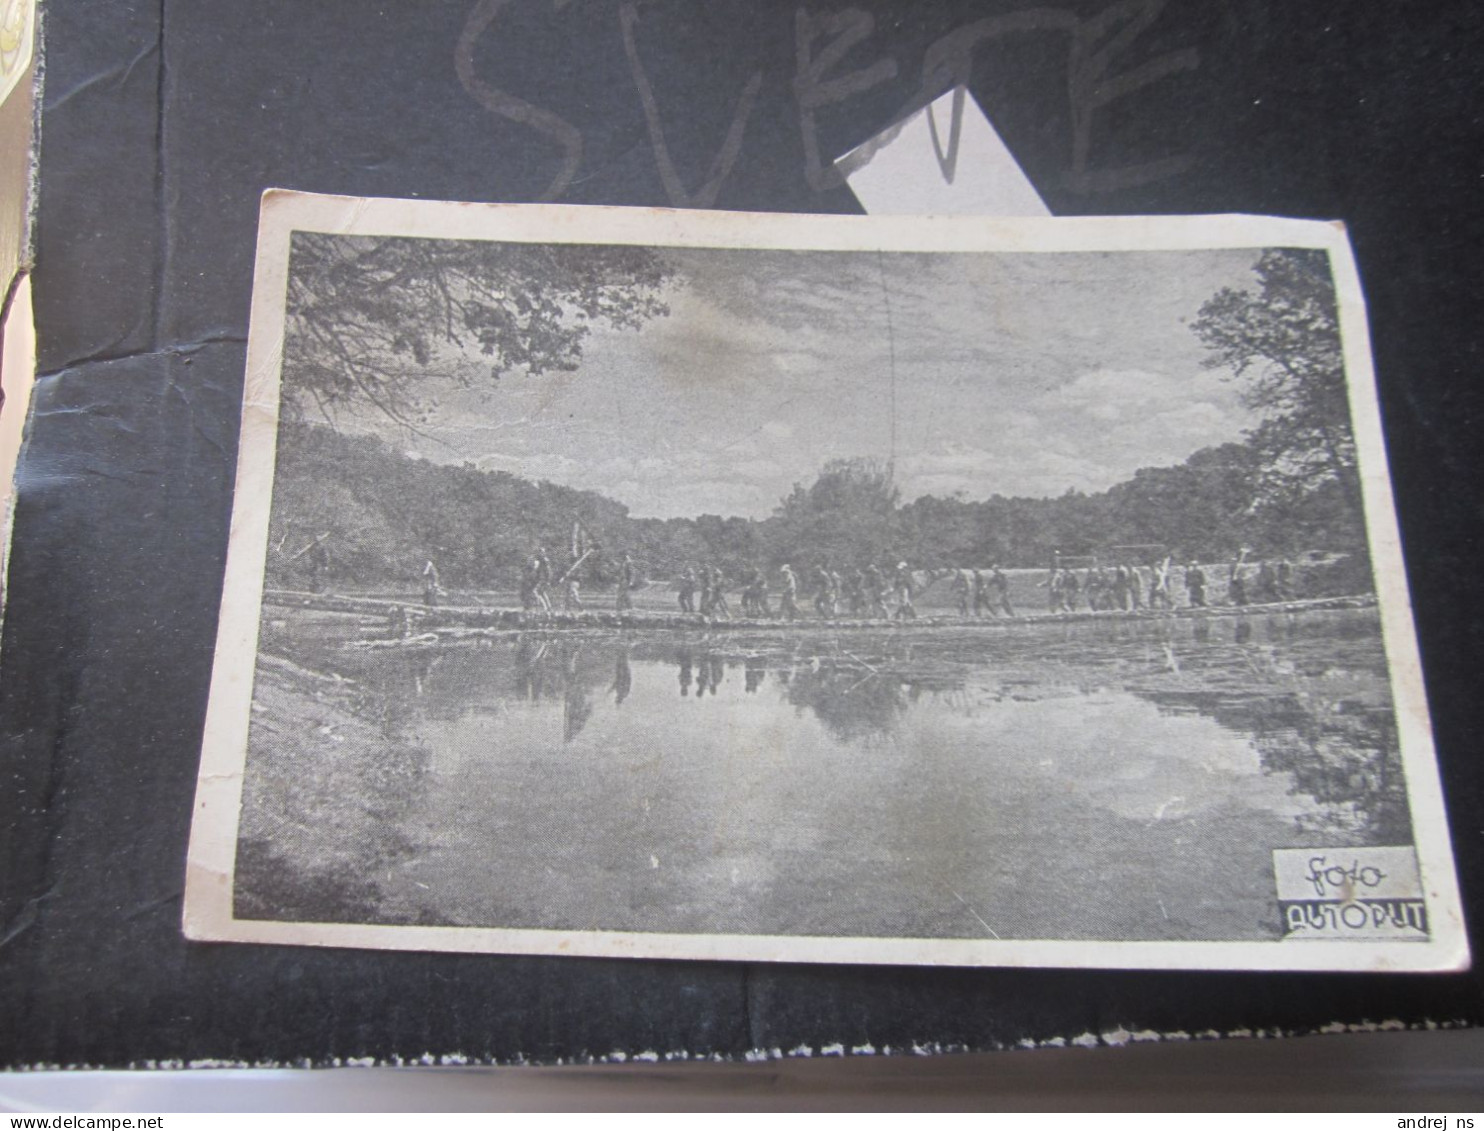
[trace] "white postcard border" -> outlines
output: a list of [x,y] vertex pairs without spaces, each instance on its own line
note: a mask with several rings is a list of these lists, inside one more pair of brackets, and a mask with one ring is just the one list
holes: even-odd
[[[235,497],[218,634],[188,856],[183,926],[190,939],[383,949],[755,961],[1011,966],[1326,971],[1449,971],[1467,969],[1469,957],[1389,479],[1360,283],[1343,224],[1251,216],[1066,218],[854,217],[348,198],[269,189],[263,196],[257,249]],[[234,919],[232,892],[275,462],[290,236],[294,230],[433,238],[731,248],[945,252],[1161,251],[1280,246],[1325,249],[1333,267],[1363,498],[1411,815],[1432,936],[1428,942],[1342,941],[1184,942],[922,939],[680,934],[276,922]]]

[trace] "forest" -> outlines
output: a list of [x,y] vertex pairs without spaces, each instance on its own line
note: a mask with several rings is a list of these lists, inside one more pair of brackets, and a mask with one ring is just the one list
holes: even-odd
[[558,574],[579,556],[581,582],[596,589],[612,585],[625,554],[650,579],[672,579],[689,564],[717,566],[734,578],[748,568],[825,563],[842,568],[907,561],[913,568],[1048,567],[1057,559],[1223,561],[1246,548],[1254,558],[1322,553],[1364,555],[1365,540],[1358,470],[1332,279],[1325,252],[1290,248],[1267,248],[1254,265],[1250,284],[1215,292],[1189,327],[1206,350],[1205,366],[1236,382],[1260,422],[1239,440],[1199,450],[1175,466],[1147,467],[1105,491],[1044,498],[1006,497],[984,483],[981,497],[901,497],[890,463],[865,457],[830,461],[761,519],[709,514],[664,520],[632,516],[624,504],[600,494],[498,472],[408,457],[374,438],[336,429],[338,406],[368,406],[412,430],[438,408],[429,374],[447,349],[481,360],[444,378],[493,389],[505,374],[575,370],[591,325],[634,330],[669,313],[660,295],[668,272],[662,257],[642,248],[523,247],[299,234],[294,245],[275,494],[267,566],[268,584],[292,588],[315,560],[341,588],[404,587],[434,563],[443,585],[466,589],[510,589],[537,548],[545,547]]
[[981,501],[924,496],[902,503],[886,463],[864,458],[828,462],[810,485],[798,484],[765,520],[709,515],[665,520],[630,516],[627,506],[600,494],[475,468],[408,458],[375,438],[340,433],[325,425],[285,422],[281,429],[273,522],[267,566],[270,585],[295,588],[308,561],[302,549],[323,534],[336,586],[372,589],[413,585],[428,561],[434,561],[445,584],[462,589],[510,589],[537,548],[545,546],[560,572],[568,560],[575,532],[587,556],[578,572],[585,585],[600,589],[612,584],[623,555],[630,554],[644,576],[668,581],[691,563],[717,565],[734,578],[747,568],[829,562],[840,566],[907,561],[914,567],[1049,567],[1056,555],[1147,560],[1170,553],[1180,560],[1220,561],[1249,546],[1254,557],[1362,550],[1361,531],[1335,482],[1290,495],[1265,487],[1261,455],[1249,442],[1202,449],[1177,466],[1145,469],[1103,493],[1071,491],[1053,498],[989,497]]

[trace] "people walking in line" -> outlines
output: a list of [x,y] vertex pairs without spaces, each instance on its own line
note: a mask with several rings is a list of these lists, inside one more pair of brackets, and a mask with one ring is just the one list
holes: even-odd
[[898,564],[894,575],[893,586],[897,602],[897,607],[893,615],[897,620],[915,619],[917,614],[913,602],[913,579],[907,564],[904,560]]
[[750,566],[743,574],[741,581],[741,610],[743,615],[747,617],[757,617],[757,579],[759,571]]
[[694,567],[688,564],[680,576],[677,585],[679,608],[682,613],[695,613],[694,597],[697,587],[697,580]]
[[1148,606],[1151,610],[1157,607],[1168,609],[1172,607],[1172,603],[1170,591],[1170,572],[1172,560],[1168,555],[1154,570],[1149,586]]
[[1230,603],[1236,606],[1244,606],[1250,603],[1244,569],[1244,563],[1247,552],[1244,548],[1230,566],[1228,585],[1228,596]]
[[725,578],[720,568],[714,565],[710,569],[711,599],[711,616],[731,619],[730,607],[725,594]]
[[987,582],[990,592],[988,603],[992,611],[998,606],[998,610],[1010,618],[1016,615],[1009,598],[1009,580],[997,562],[991,566],[991,572]]
[[[1099,611],[1104,607],[1108,590],[1107,580],[1101,568],[1088,567],[1084,572],[1082,580],[1082,592],[1089,611]],[[1069,611],[1075,611],[1075,595],[1069,603]],[[1076,581],[1076,573],[1070,573],[1072,580]]]
[[829,619],[834,616],[831,575],[826,565],[822,563],[815,567],[814,582],[815,589],[814,606],[820,618]]
[[1038,583],[1038,587],[1047,589],[1048,612],[1055,614],[1061,610],[1062,594],[1062,570],[1058,567],[1053,567],[1044,581]]
[[1204,572],[1195,561],[1191,561],[1186,568],[1184,580],[1190,606],[1198,608],[1203,608],[1207,606],[1206,593],[1207,580]]
[[1125,565],[1119,564],[1113,568],[1109,586],[1109,592],[1111,600],[1109,607],[1119,611],[1126,611],[1130,608],[1129,585],[1129,576]]
[[702,566],[700,570],[700,595],[699,612],[704,618],[711,615],[714,601],[711,580],[710,566]]
[[1071,613],[1076,611],[1082,583],[1074,570],[1064,570],[1062,597],[1064,611]]
[[540,611],[548,613],[553,610],[549,590],[552,578],[551,566],[544,547],[539,547],[533,562],[533,573],[534,577],[533,594]]
[[757,617],[765,617],[771,615],[767,597],[767,584],[766,577],[762,569],[755,566],[749,568],[744,583],[742,595],[742,608],[745,615]]
[[886,597],[888,588],[884,573],[874,561],[866,568],[866,594],[868,605],[868,615],[875,619],[887,619],[889,614],[886,605]]
[[1276,569],[1268,560],[1264,559],[1259,563],[1254,586],[1254,594],[1258,603],[1271,603],[1281,600],[1277,584]]
[[982,617],[986,609],[993,613],[988,590],[988,580],[979,569],[975,568],[970,572],[969,587],[970,602],[973,616]]
[[796,602],[798,587],[797,578],[789,564],[785,563],[780,567],[780,612],[787,620],[791,621],[797,618],[799,614]]
[[428,559],[422,572],[423,592],[423,604],[427,607],[437,607],[439,603],[442,592],[438,570],[433,561]]
[[951,590],[955,598],[959,616],[969,617],[972,599],[970,575],[966,571],[959,569],[954,569]]
[[1288,601],[1294,599],[1295,594],[1293,565],[1286,559],[1280,559],[1276,566],[1275,573],[1275,583],[1278,595],[1280,600]]
[[575,612],[583,610],[585,606],[581,598],[580,589],[580,581],[574,568],[566,574],[563,583],[563,609],[567,612]]
[[620,569],[615,602],[615,610],[620,613],[632,610],[632,599],[630,594],[636,580],[634,564],[630,555],[625,554]]

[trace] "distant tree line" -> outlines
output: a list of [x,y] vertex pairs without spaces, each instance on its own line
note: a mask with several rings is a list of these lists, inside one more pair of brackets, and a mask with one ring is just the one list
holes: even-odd
[[1198,451],[1178,466],[1144,469],[1107,491],[1040,498],[993,496],[981,501],[924,496],[903,505],[886,464],[868,459],[832,460],[810,485],[797,485],[765,520],[707,515],[664,520],[632,517],[624,505],[600,494],[473,467],[443,465],[402,455],[375,438],[342,434],[328,427],[298,422],[282,426],[268,566],[270,584],[291,586],[304,565],[303,549],[323,534],[337,584],[364,588],[407,587],[432,559],[445,585],[466,589],[510,589],[537,547],[545,547],[559,573],[571,559],[575,531],[579,553],[590,551],[578,574],[587,586],[611,585],[625,553],[652,579],[668,582],[690,563],[717,565],[734,578],[750,567],[804,566],[826,561],[838,567],[905,561],[920,569],[975,566],[1048,567],[1056,555],[1149,558],[1169,552],[1181,560],[1225,561],[1247,546],[1255,557],[1360,550],[1362,533],[1336,483],[1323,484],[1302,494],[1271,493],[1262,475],[1262,454],[1251,444],[1227,444]]

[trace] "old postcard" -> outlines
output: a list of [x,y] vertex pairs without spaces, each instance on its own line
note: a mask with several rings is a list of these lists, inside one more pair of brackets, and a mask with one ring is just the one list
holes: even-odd
[[1360,286],[1343,229],[1329,224],[1243,217],[1014,220],[793,216],[350,199],[269,192],[262,209],[231,542],[189,860],[185,930],[193,938],[407,949],[831,962],[1387,971],[1459,969],[1468,959],[1378,420]]

